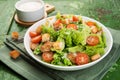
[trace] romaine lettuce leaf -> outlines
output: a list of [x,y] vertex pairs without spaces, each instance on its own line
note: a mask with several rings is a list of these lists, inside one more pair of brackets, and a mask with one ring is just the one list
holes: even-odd
[[70,29],[66,29],[64,33],[64,38],[66,47],[71,47],[72,45],[72,38],[71,33],[72,35],[72,30]]
[[49,33],[51,37],[50,36],[51,40],[52,41],[56,41],[59,34],[60,33],[56,31],[51,27],[53,26],[47,27],[49,26],[42,26],[42,33]]
[[64,58],[62,59],[63,61],[64,66],[71,66],[72,64],[72,63],[68,58]]
[[104,31],[101,36],[102,40],[104,44],[104,47],[106,47],[106,39],[104,33]]
[[90,28],[88,26],[84,26],[84,28],[80,31],[74,30],[72,34],[73,43],[76,45],[81,45],[79,44],[83,45],[86,45],[86,40],[89,35],[90,31]]
[[55,53],[53,56],[54,60],[50,63],[52,64],[57,65],[63,65],[62,61],[61,63],[61,58],[59,54]]
[[51,64],[64,66],[68,66],[72,65],[72,62],[67,58],[61,56],[60,54],[56,53],[55,53],[53,57],[54,59],[51,63]]
[[61,51],[65,48],[65,42],[63,38],[59,37],[58,36],[57,41],[58,41],[62,43],[61,48],[60,52]]
[[102,55],[103,53],[104,55],[104,48],[103,47],[93,46],[86,46],[86,48],[85,53],[86,53],[90,56],[94,55],[98,53]]
[[59,11],[56,15],[57,20],[58,19],[61,19],[61,15]]
[[71,53],[78,52],[83,52],[85,48],[86,47],[84,47],[80,45],[79,46],[75,46],[73,47],[67,48],[68,52],[73,52]]
[[41,53],[42,53],[40,49],[41,45],[42,47],[42,42],[39,46],[37,46],[33,52],[33,54],[37,55]]

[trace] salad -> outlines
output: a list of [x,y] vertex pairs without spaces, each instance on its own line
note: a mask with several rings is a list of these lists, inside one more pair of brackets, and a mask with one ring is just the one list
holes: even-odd
[[31,50],[32,50],[34,55],[39,55],[43,61],[48,63],[51,64],[63,66],[64,66],[83,65],[89,63],[98,59],[104,54],[104,52],[106,45],[106,39],[104,35],[104,33],[102,29],[96,22],[88,21],[84,21],[80,15],[62,15],[59,13],[55,16],[55,20],[51,22],[52,19],[46,20],[46,22],[44,24],[40,25],[34,30],[29,32],[29,35],[31,39],[30,46]]

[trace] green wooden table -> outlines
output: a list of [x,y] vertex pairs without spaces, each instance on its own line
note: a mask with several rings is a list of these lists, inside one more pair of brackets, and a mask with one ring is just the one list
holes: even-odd
[[[99,21],[105,25],[105,26],[110,27],[117,30],[120,30],[120,0],[73,0],[44,0],[45,3],[47,3],[51,4],[55,6],[56,10],[48,15],[48,16],[55,15],[57,11],[58,12],[69,14],[79,14],[93,18]],[[18,25],[14,20],[15,8],[14,6],[17,0],[0,0],[0,47],[4,46],[3,41],[5,37],[5,36],[11,34],[11,32],[15,31],[22,32],[24,30],[29,29],[23,26]],[[19,80],[24,79],[23,77],[16,73],[0,61],[0,80]],[[120,69],[120,58],[110,69],[108,73],[104,76],[103,80],[120,80],[120,75],[119,77]]]

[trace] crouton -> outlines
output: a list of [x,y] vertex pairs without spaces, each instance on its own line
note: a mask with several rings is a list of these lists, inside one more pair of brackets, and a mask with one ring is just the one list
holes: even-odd
[[46,42],[50,40],[50,34],[46,33],[42,35],[42,42]]
[[36,30],[37,34],[41,34],[42,30],[42,26],[39,26],[39,28],[38,26]]
[[18,39],[19,37],[19,33],[17,32],[12,32],[11,36],[12,34],[12,39]]
[[94,55],[91,57],[91,60],[94,61],[100,58],[102,56],[98,53]]
[[16,50],[14,50],[9,53],[11,57],[11,58],[16,59],[20,56],[20,53]]
[[53,48],[57,50],[61,50],[63,46],[63,43],[58,41],[53,43]]
[[35,50],[38,46],[40,44],[36,43],[32,43],[31,41],[30,46],[31,50]]

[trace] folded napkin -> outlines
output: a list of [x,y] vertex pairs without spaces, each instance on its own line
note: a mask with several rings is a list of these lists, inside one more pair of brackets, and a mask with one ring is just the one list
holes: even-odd
[[[98,63],[88,68],[82,70],[72,71],[61,71],[48,68],[40,64],[34,60],[29,56],[24,48],[24,46],[21,39],[18,41],[14,41],[10,39],[12,38],[9,38],[5,41],[6,45],[10,46],[8,47],[4,46],[1,50],[0,48],[0,60],[4,63],[9,67],[27,79],[32,80],[101,80],[102,78],[112,65],[119,59],[120,55],[120,44],[118,40],[119,40],[120,32],[115,30],[109,29],[114,36],[113,35],[114,42],[112,49],[108,55]],[[10,50],[9,48],[16,49],[21,53],[21,56],[16,60],[14,60],[10,58],[8,52],[9,54]],[[117,34],[119,35],[116,35]]]

